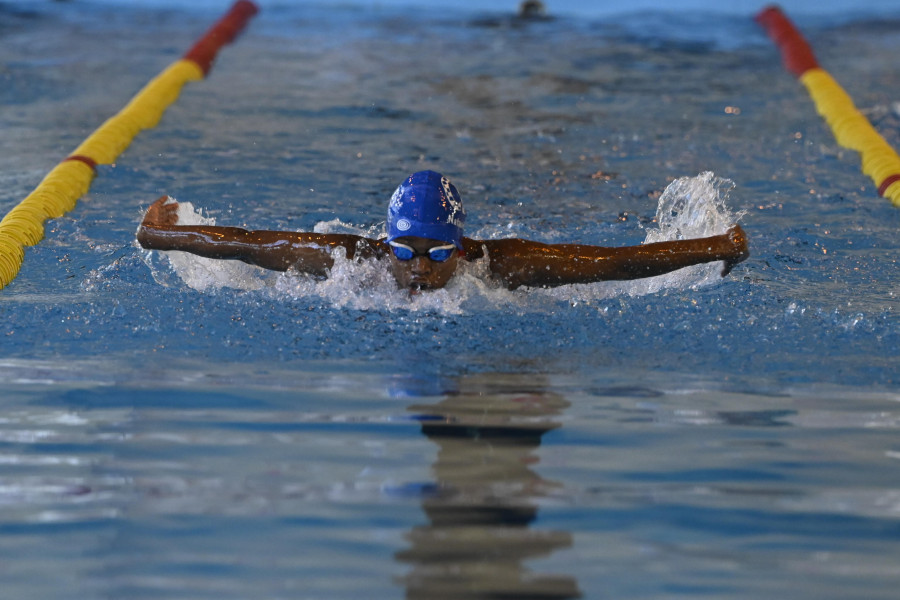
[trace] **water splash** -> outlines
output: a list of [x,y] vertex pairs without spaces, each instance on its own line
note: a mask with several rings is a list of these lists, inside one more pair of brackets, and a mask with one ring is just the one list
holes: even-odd
[[719,234],[735,223],[743,214],[733,214],[725,203],[735,184],[730,180],[716,177],[712,172],[704,172],[695,177],[683,177],[671,182],[659,199],[656,217],[659,230],[649,230],[645,243],[667,240],[695,238]]
[[[656,277],[632,281],[571,285],[550,289],[509,291],[489,280],[486,260],[465,264],[446,288],[414,295],[397,289],[386,259],[357,262],[347,259],[339,250],[329,278],[321,280],[297,272],[273,273],[241,262],[206,259],[181,252],[144,252],[144,259],[150,268],[156,281],[163,285],[174,285],[172,273],[185,285],[202,293],[228,288],[262,294],[268,300],[281,301],[301,299],[311,299],[333,307],[360,310],[402,310],[458,314],[471,310],[513,305],[523,310],[543,307],[543,300],[578,302],[621,296],[638,296],[655,293],[665,289],[687,289],[711,284],[721,280],[719,263],[699,265]],[[648,229],[645,243],[710,236],[722,233],[743,215],[731,213],[726,201],[734,183],[705,171],[696,177],[683,177],[672,182],[660,197],[656,217],[658,228]],[[318,223],[314,230],[319,233],[347,233],[376,238],[382,226],[360,227],[337,220]],[[179,203],[179,224],[215,224],[214,219],[205,216],[189,203]]]

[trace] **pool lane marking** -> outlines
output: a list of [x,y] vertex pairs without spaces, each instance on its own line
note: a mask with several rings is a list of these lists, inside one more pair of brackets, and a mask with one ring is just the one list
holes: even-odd
[[756,15],[755,19],[765,30],[781,52],[785,67],[803,83],[816,106],[818,112],[825,120],[840,145],[857,151],[861,155],[862,171],[873,180],[881,196],[890,199],[894,206],[900,207],[900,157],[855,106],[851,98],[829,73],[820,67],[809,44],[778,6],[769,6]]
[[74,208],[78,199],[86,194],[95,175],[97,165],[110,164],[126,149],[141,130],[155,127],[168,107],[177,99],[183,86],[190,81],[202,80],[209,72],[220,47],[233,41],[258,11],[258,7],[249,0],[238,0],[194,45],[185,55],[154,78],[118,113],[106,121],[45,176],[35,189],[0,221],[0,289],[4,288],[16,277],[24,260],[24,247],[37,244],[44,237],[44,221],[59,218]]

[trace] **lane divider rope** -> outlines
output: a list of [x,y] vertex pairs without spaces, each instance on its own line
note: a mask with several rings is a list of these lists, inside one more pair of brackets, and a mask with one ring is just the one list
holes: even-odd
[[756,15],[755,19],[766,31],[780,51],[786,68],[805,86],[819,113],[830,127],[839,145],[859,152],[861,156],[861,168],[874,182],[880,195],[890,200],[894,206],[900,208],[900,157],[855,106],[851,98],[829,73],[820,67],[809,44],[779,7],[769,6]]
[[86,194],[95,175],[97,165],[112,164],[142,130],[156,127],[165,110],[176,100],[186,82],[203,79],[209,72],[216,56],[221,47],[233,41],[258,11],[258,7],[249,0],[238,0],[223,17],[212,26],[185,55],[154,78],[118,113],[106,121],[86,139],[67,157],[51,170],[31,193],[0,220],[0,289],[6,287],[17,275],[24,260],[24,247],[37,244],[44,237],[44,221],[59,218],[74,208],[78,199]]

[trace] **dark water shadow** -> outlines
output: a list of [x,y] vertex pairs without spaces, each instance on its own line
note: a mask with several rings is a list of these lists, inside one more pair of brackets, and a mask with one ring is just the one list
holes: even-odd
[[531,598],[564,599],[582,597],[575,578],[567,574],[542,574],[533,572],[524,563],[572,546],[572,533],[532,528],[539,514],[539,498],[557,484],[546,480],[533,469],[539,460],[535,453],[544,434],[561,426],[557,418],[570,404],[561,395],[547,391],[540,378],[505,380],[503,376],[493,374],[466,377],[456,381],[456,388],[435,404],[414,404],[408,408],[421,423],[422,432],[439,447],[432,469],[435,481],[422,498],[422,508],[429,521],[407,533],[408,547],[396,554],[396,559],[412,568],[399,582],[405,586],[407,599],[490,598]]

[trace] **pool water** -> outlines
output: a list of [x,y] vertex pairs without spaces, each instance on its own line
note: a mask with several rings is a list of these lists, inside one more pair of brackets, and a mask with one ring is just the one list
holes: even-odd
[[[21,274],[0,293],[0,572],[6,596],[18,598],[722,598],[894,599],[900,579],[900,441],[900,327],[896,291],[900,211],[878,196],[854,152],[839,148],[800,84],[783,69],[777,51],[748,15],[649,13],[525,23],[499,12],[285,5],[266,7],[237,42],[223,50],[208,80],[189,84],[156,128],[143,132],[113,166],[104,166],[74,212],[48,223],[46,239],[28,250]],[[469,235],[617,245],[719,232],[737,219],[749,234],[752,257],[723,279],[712,264],[654,280],[508,292],[481,281],[477,264],[445,290],[408,299],[384,280],[378,266],[341,263],[328,282],[140,250],[133,237],[144,208],[167,193],[220,224],[264,229],[381,232],[388,196],[406,174],[428,167],[450,176],[467,202]],[[217,10],[15,3],[1,5],[0,211],[5,215],[51,168],[150,79],[182,54],[219,14]],[[823,63],[892,146],[900,147],[899,15],[876,20],[850,13],[797,20]]]

